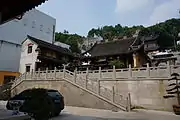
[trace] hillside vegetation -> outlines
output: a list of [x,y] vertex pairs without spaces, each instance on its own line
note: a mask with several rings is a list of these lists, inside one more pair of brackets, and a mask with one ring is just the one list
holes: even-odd
[[[158,43],[161,48],[162,49],[171,48],[174,46],[174,42],[179,40],[178,35],[178,34],[180,31],[180,19],[171,19],[166,21],[149,27],[145,27],[141,25],[139,26],[128,27],[126,26],[122,26],[119,24],[118,24],[114,26],[104,26],[100,28],[93,28],[88,32],[88,36],[86,37],[94,37],[94,35],[99,36],[101,36],[105,41],[105,39],[112,40],[115,38],[119,38],[124,36],[131,37],[135,34],[136,30],[140,30],[140,34],[138,35],[144,36],[155,35],[159,35]],[[68,44],[71,46],[71,50],[76,53],[79,53],[80,51],[78,47],[78,42],[80,45],[83,41],[84,37],[81,36],[76,34],[69,34],[66,30],[62,33],[60,32],[56,34],[55,40],[58,41]]]

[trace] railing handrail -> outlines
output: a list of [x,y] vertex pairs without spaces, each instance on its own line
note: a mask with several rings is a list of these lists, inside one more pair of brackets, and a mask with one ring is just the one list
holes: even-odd
[[[156,67],[149,67],[150,70],[151,69],[167,69],[168,66],[160,66]],[[134,70],[138,71],[139,70],[144,70],[149,69],[146,67],[140,67],[138,68],[131,68],[132,72]],[[111,72],[114,70],[112,69],[102,69],[101,72]],[[121,69],[114,69],[117,71],[127,71],[130,69],[128,68],[125,68]],[[95,73],[99,71],[100,70],[88,70],[89,73]],[[171,68],[179,68],[180,66],[180,65],[170,65]],[[88,72],[85,70],[83,71],[77,71],[77,73],[84,73]]]

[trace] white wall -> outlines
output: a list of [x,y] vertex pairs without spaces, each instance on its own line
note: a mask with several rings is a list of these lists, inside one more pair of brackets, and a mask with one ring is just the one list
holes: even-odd
[[15,20],[10,21],[4,24],[0,25],[0,40],[4,40],[15,43],[21,44],[22,41],[25,40],[27,35],[31,35],[32,36],[40,39],[45,40],[52,43],[54,33],[53,32],[53,26],[57,25],[56,24],[56,20],[53,18],[39,11],[39,10],[34,9],[24,14],[23,18],[20,20],[15,19]]
[[[27,65],[29,66],[30,64],[30,69],[33,70],[31,69],[35,70],[35,63],[37,59],[38,53],[39,52],[35,52],[36,48],[38,47],[37,44],[34,43],[30,40],[27,39],[22,45],[21,51],[20,64],[19,72],[22,73],[24,73],[26,70],[26,65]],[[29,43],[33,43],[32,51],[32,53],[28,53],[27,50],[28,52],[28,44],[31,44]]]
[[[21,55],[20,48],[16,48],[16,45],[17,44],[22,45],[21,44],[23,40],[24,41],[26,39],[27,35],[33,36],[33,37],[41,39],[46,41],[52,43],[54,33],[53,32],[53,26],[57,25],[56,24],[56,20],[53,18],[39,11],[39,10],[34,9],[24,14],[23,18],[20,20],[13,20],[1,25],[0,26],[0,40],[2,40],[10,42],[3,45],[0,51],[0,70],[17,72],[19,71],[20,53]],[[41,30],[41,25],[43,25],[42,29]],[[17,43],[15,44],[11,44],[13,43]]]
[[12,43],[2,42],[0,39],[0,72],[1,70],[6,71],[18,71],[19,66],[19,62],[20,54],[17,54],[20,53],[21,49],[21,46],[20,45],[10,44]]

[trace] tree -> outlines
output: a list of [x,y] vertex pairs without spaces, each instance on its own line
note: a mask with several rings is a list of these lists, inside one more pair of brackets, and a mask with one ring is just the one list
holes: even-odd
[[98,29],[92,28],[88,33],[88,37],[94,37],[94,34],[100,36],[104,39],[112,40],[112,39],[124,36],[131,37],[132,37],[136,30],[140,30],[140,31],[139,35],[142,36],[159,35],[158,42],[159,45],[161,49],[171,48],[174,47],[174,42],[175,44],[178,39],[178,34],[180,31],[180,19],[171,19],[164,22],[148,27],[145,28],[145,27],[141,25],[139,26],[134,26],[130,27],[124,26],[124,27],[119,24],[118,24],[114,26],[104,26],[101,28],[96,28]]
[[124,33],[123,32],[123,27],[119,24],[115,25],[116,36],[117,35]]
[[112,66],[115,66],[117,68],[124,68],[125,66],[123,62],[119,60],[114,60],[110,62],[111,67]]
[[57,41],[70,45],[70,50],[74,53],[80,53],[79,44],[82,44],[83,40],[83,37],[79,36],[81,35],[73,34],[69,34],[68,31],[65,30],[64,33],[58,32],[60,33],[55,33],[55,41]]
[[63,33],[65,34],[69,34],[70,33],[66,30],[65,29]]
[[[180,19],[171,19],[166,21],[149,27],[145,27],[141,25],[137,26],[127,27],[129,26],[121,26],[121,24],[118,24],[114,26],[105,26],[97,28],[93,28],[90,30],[89,30],[87,38],[88,37],[94,37],[94,35],[102,37],[105,40],[112,40],[116,38],[121,38],[124,36],[131,37],[135,34],[137,30],[140,30],[139,37],[144,36],[159,35],[158,41],[157,41],[160,48],[161,49],[173,48],[175,43],[179,40],[178,38],[178,34],[180,31]],[[66,30],[65,29],[63,33],[60,32],[55,34],[55,40],[60,42],[68,44],[72,47],[69,48],[75,53],[80,52],[79,48],[79,44],[82,44],[84,37],[81,36],[76,34],[68,34],[70,33]],[[178,46],[177,47],[178,49]]]

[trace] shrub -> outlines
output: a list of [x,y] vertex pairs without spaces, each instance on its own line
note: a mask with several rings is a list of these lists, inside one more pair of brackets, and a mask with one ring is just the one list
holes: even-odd
[[119,60],[114,60],[110,62],[110,65],[115,66],[117,68],[124,68],[125,66],[123,62]]

